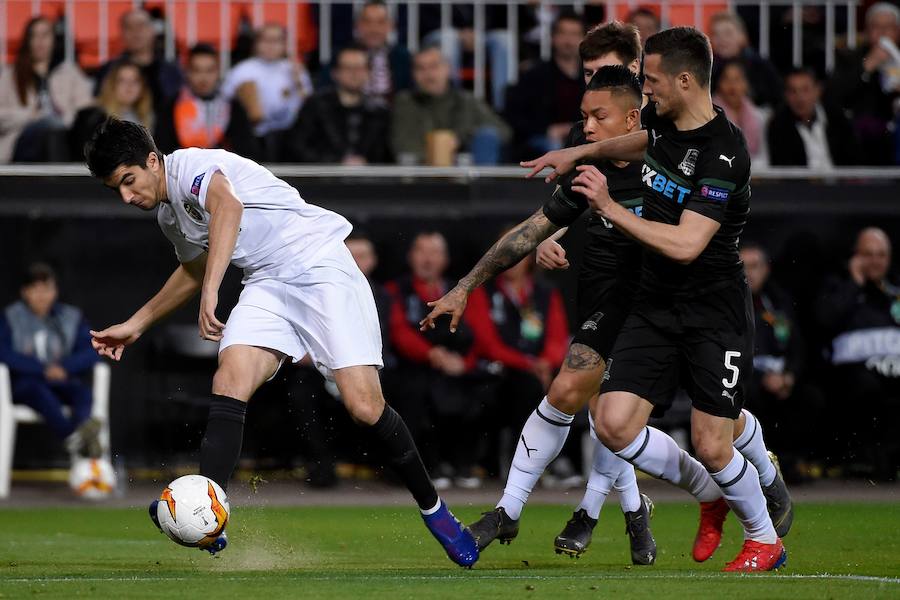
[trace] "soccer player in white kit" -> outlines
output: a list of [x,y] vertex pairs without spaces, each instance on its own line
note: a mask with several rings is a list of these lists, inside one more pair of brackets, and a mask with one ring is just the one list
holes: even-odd
[[[305,202],[297,190],[255,162],[226,151],[188,148],[163,157],[147,130],[137,124],[110,118],[99,126],[84,149],[90,173],[118,192],[125,203],[147,211],[156,210],[159,226],[173,245],[180,264],[159,292],[124,322],[90,334],[97,352],[115,360],[150,327],[200,292],[199,332],[202,338],[219,342],[219,364],[213,379],[208,425],[201,446],[200,473],[226,487],[240,454],[246,405],[257,388],[272,377],[286,358],[297,362],[308,354],[321,373],[336,383],[348,412],[364,428],[370,430],[385,457],[415,498],[427,526],[454,562],[469,567],[479,558],[475,541],[436,493],[405,423],[383,398],[377,370],[382,366],[381,332],[371,289],[343,242],[353,228],[343,216]],[[219,287],[229,262],[243,270],[243,292],[225,324],[216,317]],[[228,542],[223,536],[207,550],[218,551]]]

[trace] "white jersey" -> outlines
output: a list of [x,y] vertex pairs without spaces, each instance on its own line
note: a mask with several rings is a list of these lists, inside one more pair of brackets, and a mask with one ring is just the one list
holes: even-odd
[[190,262],[209,248],[209,215],[205,207],[208,186],[214,174],[219,171],[229,180],[238,199],[244,207],[238,236],[231,260],[232,264],[244,270],[244,283],[266,278],[290,280],[317,264],[318,260],[342,244],[353,228],[341,215],[305,202],[296,189],[272,174],[269,170],[250,160],[224,150],[190,148],[175,151],[164,159],[168,201],[160,204],[157,217],[161,229],[174,246],[179,262]]

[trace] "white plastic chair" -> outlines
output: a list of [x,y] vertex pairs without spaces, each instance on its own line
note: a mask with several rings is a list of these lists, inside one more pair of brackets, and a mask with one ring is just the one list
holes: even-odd
[[[34,424],[43,422],[42,417],[28,406],[13,404],[12,393],[9,370],[5,364],[0,363],[0,499],[9,497],[15,442],[16,430],[19,424]],[[92,408],[92,416],[101,422],[100,440],[103,450],[104,458],[109,459],[109,397],[111,370],[107,363],[99,362],[93,367],[92,388],[93,399]]]

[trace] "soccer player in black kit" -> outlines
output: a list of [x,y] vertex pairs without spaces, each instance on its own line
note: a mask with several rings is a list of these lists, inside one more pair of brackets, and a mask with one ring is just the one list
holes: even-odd
[[[726,571],[768,571],[784,565],[787,554],[772,522],[790,526],[790,499],[779,475],[770,484],[768,510],[760,470],[775,469],[767,455],[758,424],[743,408],[745,379],[752,373],[753,315],[738,253],[738,240],[749,213],[750,160],[742,134],[710,100],[709,87],[712,56],[707,37],[691,27],[677,27],[652,36],[645,44],[645,92],[653,104],[644,114],[645,132],[571,149],[527,163],[534,173],[549,165],[559,174],[572,170],[577,160],[588,158],[644,159],[642,181],[645,187],[643,219],[624,209],[609,197],[606,178],[591,165],[577,165],[573,191],[584,194],[595,211],[646,248],[640,294],[612,349],[595,415],[596,432],[606,445],[641,470],[676,484],[695,474],[686,472],[671,437],[646,425],[652,412],[666,409],[679,385],[687,390],[692,400],[692,442],[700,459],[745,529],[745,544],[736,558],[725,566]],[[722,508],[702,514],[707,521],[724,519]],[[705,558],[695,545],[694,559]],[[705,550],[711,555],[715,548],[711,543]]]

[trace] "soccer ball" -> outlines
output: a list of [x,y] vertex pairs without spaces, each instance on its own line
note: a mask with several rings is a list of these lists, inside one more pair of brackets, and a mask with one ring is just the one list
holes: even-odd
[[69,473],[69,484],[73,491],[80,497],[91,500],[101,500],[107,498],[115,487],[115,474],[109,461],[103,459],[81,458],[75,458]]
[[215,541],[225,528],[229,517],[230,509],[227,497],[223,489],[216,482],[200,475],[187,475],[172,481],[163,491],[157,505],[157,515],[160,527],[167,536],[180,545],[203,548]]

